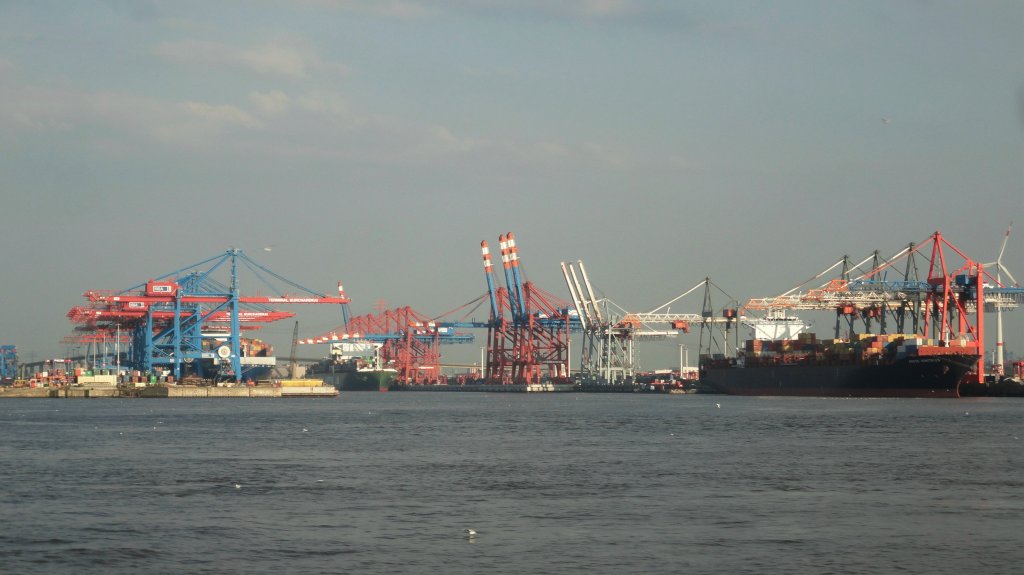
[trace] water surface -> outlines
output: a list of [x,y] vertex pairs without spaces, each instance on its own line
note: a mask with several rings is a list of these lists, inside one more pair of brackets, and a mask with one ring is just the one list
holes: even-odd
[[[363,393],[329,399],[245,400],[8,399],[0,404],[0,571],[8,573],[495,573],[712,573],[1020,573],[1024,552],[1024,400],[831,399],[587,394]],[[479,533],[467,540],[466,527]]]

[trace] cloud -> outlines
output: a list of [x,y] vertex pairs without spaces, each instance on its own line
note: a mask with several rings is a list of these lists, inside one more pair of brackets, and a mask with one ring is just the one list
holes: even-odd
[[583,0],[578,9],[582,14],[590,16],[603,17],[621,14],[627,11],[631,4],[625,0]]
[[146,146],[156,142],[194,149],[224,144],[225,136],[238,129],[251,130],[263,128],[264,124],[251,113],[234,105],[193,101],[175,102],[117,92],[93,92],[64,87],[47,87],[0,81],[0,128],[0,138],[16,142],[19,138],[58,134],[68,142],[81,141],[106,150],[128,151],[147,150]]
[[682,160],[649,158],[616,143],[514,140],[500,135],[468,133],[445,124],[356,109],[340,91],[318,90],[290,93],[277,89],[240,94],[238,101],[170,100],[119,92],[78,90],[66,86],[38,87],[0,77],[0,137],[13,142],[24,136],[54,134],[109,154],[160,153],[167,150],[214,152],[225,159],[240,157],[297,157],[390,166],[440,166],[481,165],[519,170],[530,166],[547,169],[587,168],[622,171],[658,167],[686,169]]
[[63,92],[59,90],[6,82],[0,82],[0,100],[3,104],[0,108],[0,137],[13,138],[19,133],[28,132],[40,132],[63,131],[70,129],[73,124],[74,110],[78,105],[71,99],[65,97]]
[[412,19],[444,15],[468,15],[480,18],[519,18],[531,20],[581,20],[593,22],[640,24],[657,27],[691,25],[689,15],[678,0],[440,0],[420,1],[339,0],[288,0],[288,6],[302,5],[370,15],[386,18]]
[[158,4],[153,0],[103,0],[103,3],[107,5],[113,12],[126,15],[131,18],[137,20],[148,20],[160,17],[160,10]]
[[156,47],[156,54],[169,60],[188,65],[198,65],[219,68],[231,68],[244,69],[258,74],[291,78],[308,78],[315,72],[324,72],[335,75],[344,75],[348,71],[346,66],[322,60],[318,55],[307,43],[296,39],[276,41],[244,48],[239,48],[220,43],[194,39],[188,39],[175,42],[164,42]]
[[197,119],[223,126],[236,125],[247,127],[258,127],[262,124],[250,114],[234,106],[228,105],[214,105],[202,102],[186,101],[177,105]]
[[408,19],[421,17],[431,12],[420,2],[394,0],[390,1],[372,0],[298,0],[298,4],[308,5],[318,7],[326,7],[367,14],[393,18]]
[[290,99],[285,93],[276,90],[267,93],[251,92],[249,95],[249,100],[259,113],[270,116],[275,116],[286,112],[290,106]]
[[662,25],[668,22],[675,22],[686,15],[676,0],[564,0],[553,2],[549,0],[448,0],[431,4],[436,10],[452,13],[466,13],[484,17],[505,17],[512,16],[533,19],[549,19],[621,22],[644,22]]
[[349,106],[345,98],[340,93],[325,91],[313,91],[304,95],[299,98],[297,103],[300,108],[307,111],[321,114],[335,118],[345,118],[349,116]]

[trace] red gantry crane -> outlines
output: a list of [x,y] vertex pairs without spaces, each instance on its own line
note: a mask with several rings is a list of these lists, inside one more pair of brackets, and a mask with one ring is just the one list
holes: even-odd
[[[922,243],[911,244],[887,260],[881,260],[876,252],[853,267],[845,257],[797,287],[775,297],[751,299],[743,309],[764,311],[770,315],[792,310],[832,310],[836,315],[836,338],[840,337],[843,324],[848,328],[847,336],[852,338],[860,320],[866,333],[888,334],[890,320],[896,324],[896,333],[913,334],[934,340],[941,347],[965,347],[978,354],[978,365],[972,377],[976,382],[985,382],[985,361],[984,310],[1009,309],[1017,307],[1024,297],[1024,289],[1003,285],[1001,276],[992,276],[983,265],[952,244],[938,230]],[[805,292],[798,291],[805,285],[823,277],[841,266],[840,276]],[[918,259],[925,259],[927,272],[922,279]]]
[[579,322],[568,304],[525,279],[514,234],[510,233],[498,237],[506,287],[496,287],[488,243],[482,240],[481,248],[490,304],[490,318],[488,322],[488,342],[484,381],[493,384],[512,384],[569,383],[569,336],[572,325]]
[[317,337],[299,340],[303,344],[327,344],[331,346],[331,360],[336,367],[345,368],[360,367],[384,371],[394,370],[394,381],[406,385],[431,385],[445,382],[440,365],[440,344],[467,343],[473,341],[473,335],[455,331],[457,327],[475,327],[470,323],[441,321],[440,318],[430,318],[406,306],[399,308],[353,317],[344,328]]

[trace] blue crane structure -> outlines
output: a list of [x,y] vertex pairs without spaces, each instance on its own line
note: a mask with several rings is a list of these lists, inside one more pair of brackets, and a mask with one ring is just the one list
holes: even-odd
[[16,346],[12,345],[0,345],[0,382],[7,383],[11,382],[17,375],[17,353]]
[[[275,309],[279,305],[302,304],[340,304],[343,321],[348,322],[348,300],[339,282],[337,296],[331,296],[311,290],[281,276],[250,258],[238,249],[230,249],[223,253],[120,291],[89,291],[84,294],[90,305],[73,308],[68,315],[72,320],[94,330],[114,335],[119,342],[122,331],[129,332],[129,344],[124,356],[125,367],[151,373],[158,368],[170,370],[176,379],[180,379],[187,365],[194,376],[241,382],[276,362],[265,349],[255,349],[242,336],[242,332],[257,329],[266,323],[293,317],[294,313]],[[243,267],[274,295],[242,296],[239,281],[239,267]],[[227,274],[226,283],[217,277]]]

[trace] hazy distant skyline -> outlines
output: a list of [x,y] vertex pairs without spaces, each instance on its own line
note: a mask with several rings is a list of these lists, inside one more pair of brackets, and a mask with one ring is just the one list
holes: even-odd
[[[64,355],[61,338],[73,329],[65,315],[87,289],[122,289],[237,246],[287,278],[328,293],[343,279],[357,315],[374,310],[379,300],[439,315],[484,292],[478,241],[514,231],[531,280],[568,300],[558,262],[582,258],[601,292],[633,310],[650,310],[708,276],[739,299],[782,293],[842,256],[889,255],[937,230],[980,261],[994,260],[1008,222],[1019,222],[1003,260],[1019,281],[1024,275],[1024,6],[1019,2],[703,2],[619,0],[477,0],[402,1],[316,0],[222,1],[0,2],[0,265],[0,344],[17,344],[22,360]],[[339,323],[336,313],[300,310],[302,336],[316,336]],[[1007,314],[1007,350],[1024,354],[1024,309]],[[285,320],[259,334],[285,356],[293,324]],[[471,345],[455,355],[477,357]]]

